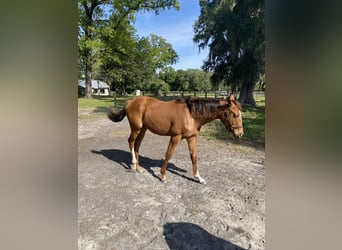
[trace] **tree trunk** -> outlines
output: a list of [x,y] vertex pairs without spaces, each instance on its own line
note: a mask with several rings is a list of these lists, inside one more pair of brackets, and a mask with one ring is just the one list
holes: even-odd
[[257,105],[253,95],[254,91],[257,81],[258,72],[256,67],[257,63],[255,59],[254,59],[252,55],[253,53],[250,51],[246,51],[245,58],[244,57],[245,62],[244,65],[246,68],[246,76],[242,85],[242,87],[240,93],[239,99],[238,99],[242,106],[243,105],[250,105],[254,107],[257,107]]
[[[85,68],[85,97],[88,98],[92,98],[92,91],[91,93],[92,88],[91,87],[92,71],[91,48],[85,48],[84,54]],[[85,37],[87,41],[92,39],[92,33],[91,29],[93,25],[93,15],[95,8],[99,5],[99,1],[95,0],[97,1],[91,1],[91,5],[89,7],[86,2],[86,1],[83,2],[83,6],[85,11],[86,17],[86,21],[84,29],[85,33]]]
[[91,89],[92,91],[91,85],[91,81],[92,67],[90,63],[88,61],[86,64],[85,70],[86,68],[85,76],[86,74],[85,85],[85,97],[88,98],[92,98],[92,94]]
[[240,91],[239,99],[238,100],[241,104],[242,105],[250,105],[254,107],[257,107],[257,105],[253,95],[256,84],[256,81],[252,82],[246,81],[244,81],[242,87]]

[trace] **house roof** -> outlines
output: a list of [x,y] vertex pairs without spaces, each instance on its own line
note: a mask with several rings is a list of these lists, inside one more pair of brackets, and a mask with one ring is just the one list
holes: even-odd
[[[97,89],[110,88],[108,84],[102,81],[98,80],[92,80],[91,83],[91,85],[93,89]],[[85,88],[85,80],[78,80],[78,85],[84,88]]]

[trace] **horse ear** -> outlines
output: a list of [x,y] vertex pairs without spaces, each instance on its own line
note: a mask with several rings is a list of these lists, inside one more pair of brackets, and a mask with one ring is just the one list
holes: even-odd
[[238,107],[240,111],[242,111],[242,107],[238,100],[235,99],[233,94],[231,94],[228,98],[227,96],[228,105],[231,106],[232,104]]
[[231,94],[231,96],[230,94],[227,98],[229,106],[230,105],[233,103],[234,103],[235,100],[234,95]]
[[234,101],[235,101],[234,95],[231,94],[231,95],[227,97],[228,103],[230,104]]

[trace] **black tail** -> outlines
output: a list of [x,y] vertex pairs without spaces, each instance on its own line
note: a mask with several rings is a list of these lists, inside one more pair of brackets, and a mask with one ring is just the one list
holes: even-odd
[[115,111],[113,107],[112,108],[111,107],[107,113],[108,118],[114,122],[119,122],[123,120],[126,115],[126,111],[124,107],[122,110],[121,110],[117,112]]

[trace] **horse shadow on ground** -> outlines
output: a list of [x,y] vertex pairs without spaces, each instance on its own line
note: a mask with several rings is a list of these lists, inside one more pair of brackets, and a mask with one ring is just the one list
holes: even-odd
[[176,250],[180,249],[189,250],[208,250],[212,249],[229,250],[246,250],[230,242],[223,239],[217,237],[211,234],[199,226],[191,223],[168,223],[163,226],[164,228],[163,235],[170,250]]
[[[117,163],[121,166],[128,171],[132,171],[130,166],[132,157],[131,152],[126,151],[118,149],[106,149],[102,150],[91,150],[92,153],[102,155],[111,160]],[[139,155],[139,162],[140,166],[152,175],[152,176],[161,181],[160,176],[156,175],[152,168],[161,168],[164,159],[158,159],[160,160],[153,159]],[[198,182],[198,181],[183,174],[183,173],[187,172],[186,170],[179,168],[172,163],[169,162],[167,169],[167,171],[186,179],[194,182]]]

